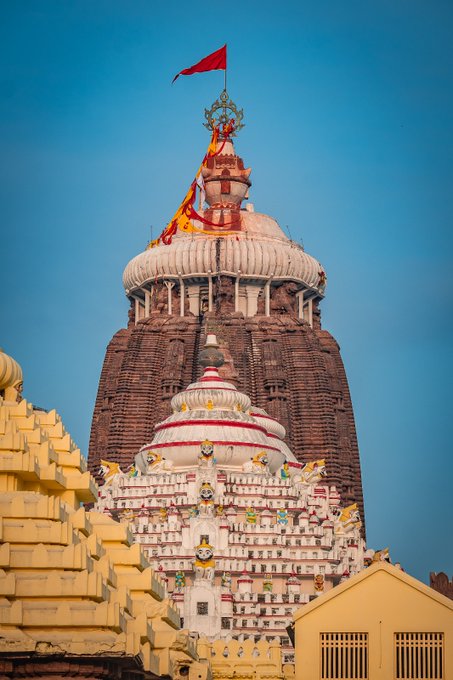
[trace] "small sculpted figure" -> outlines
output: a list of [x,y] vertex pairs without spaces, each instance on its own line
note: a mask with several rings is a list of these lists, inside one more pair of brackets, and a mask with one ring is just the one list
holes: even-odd
[[263,592],[272,592],[273,588],[272,576],[269,574],[265,574],[265,576],[263,582]]
[[130,478],[134,478],[140,476],[141,476],[141,474],[140,470],[136,467],[134,463],[127,468],[127,473]]
[[246,510],[246,521],[247,523],[256,525],[257,521],[257,516],[256,512],[253,508],[249,506]]
[[186,581],[185,580],[185,575],[183,571],[179,570],[178,570],[175,575],[175,589],[180,592],[185,586]]
[[256,455],[248,461],[243,464],[243,472],[251,472],[260,474],[264,474],[268,473],[268,458],[266,453],[263,451]]
[[313,461],[305,464],[300,473],[294,476],[294,482],[299,485],[304,485],[315,484],[321,481],[326,475],[326,467],[325,460],[322,459],[317,461]]
[[214,444],[208,440],[204,440],[200,446],[200,453],[198,457],[198,463],[200,467],[211,467],[215,464],[214,453]]
[[324,576],[321,574],[317,574],[314,578],[314,585],[315,593],[317,596],[321,595],[324,591]]
[[285,461],[280,469],[280,475],[281,479],[289,479],[290,477],[290,472],[288,463]]
[[283,525],[287,525],[288,523],[288,511],[285,509],[278,509],[277,512],[277,523]]
[[343,534],[348,533],[356,529],[360,529],[362,525],[357,503],[355,503],[345,508],[339,510],[339,517],[335,522],[335,534]]
[[167,508],[163,507],[162,506],[159,510],[160,520],[161,522],[165,522],[167,520],[168,514]]
[[214,516],[215,512],[215,507],[213,498],[215,493],[213,488],[209,482],[205,482],[200,486],[198,508],[200,516]]
[[194,562],[195,576],[195,580],[202,580],[213,581],[215,570],[215,561],[213,558],[213,547],[204,540],[195,549],[195,558]]
[[231,574],[228,570],[227,572],[223,572],[223,574],[221,580],[221,586],[226,589],[231,590],[232,585],[232,581]]
[[117,481],[117,477],[123,474],[119,464],[118,463],[104,460],[101,460],[101,466],[100,464],[99,474],[103,477],[104,481],[104,486],[111,485],[115,481]]
[[147,473],[152,474],[166,470],[171,470],[173,466],[173,462],[166,460],[161,454],[152,451],[148,451],[146,455]]

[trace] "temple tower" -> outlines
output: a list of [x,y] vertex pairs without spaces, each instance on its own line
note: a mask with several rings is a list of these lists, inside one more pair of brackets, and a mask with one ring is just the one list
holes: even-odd
[[201,198],[197,209],[193,209],[185,228],[167,229],[167,238],[151,244],[127,264],[123,277],[124,289],[131,304],[128,325],[115,334],[107,348],[94,411],[89,450],[89,467],[97,473],[101,458],[114,459],[127,468],[144,442],[152,440],[155,425],[171,415],[171,398],[202,374],[197,359],[209,333],[216,333],[226,363],[220,369],[221,376],[250,397],[252,403],[280,422],[286,430],[286,443],[300,463],[325,458],[329,482],[338,488],[343,504],[358,502],[364,516],[359,456],[352,405],[347,380],[338,345],[330,333],[321,327],[320,303],[325,295],[326,275],[321,264],[294,241],[288,239],[274,218],[256,211],[248,199],[251,172],[236,153],[232,138],[241,126],[242,116],[225,92],[206,114],[208,127],[215,128],[217,116],[236,121],[236,127],[215,140],[215,152],[205,159],[199,177]]

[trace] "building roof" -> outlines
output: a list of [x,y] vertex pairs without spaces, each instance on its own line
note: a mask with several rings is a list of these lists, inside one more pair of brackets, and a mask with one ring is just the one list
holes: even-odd
[[331,600],[341,595],[347,591],[358,586],[367,579],[372,578],[377,572],[384,572],[395,579],[399,580],[442,605],[453,611],[453,601],[434,590],[425,584],[404,572],[396,567],[385,562],[379,562],[365,569],[356,575],[305,605],[294,614],[294,620],[297,621],[303,617],[308,615],[314,610],[326,604]]

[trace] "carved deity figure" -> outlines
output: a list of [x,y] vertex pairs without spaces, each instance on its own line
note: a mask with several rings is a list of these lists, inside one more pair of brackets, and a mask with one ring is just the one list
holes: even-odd
[[185,586],[186,583],[184,571],[178,570],[175,575],[175,589],[180,592]]
[[273,588],[272,576],[269,574],[265,574],[265,576],[263,582],[263,592],[272,592]]
[[201,467],[211,467],[215,464],[214,453],[214,443],[208,440],[204,440],[200,446],[200,453],[198,456],[198,465]]
[[339,518],[334,522],[335,530],[334,528],[336,534],[343,534],[348,533],[356,529],[360,529],[362,525],[360,519],[360,515],[357,503],[355,503],[345,508],[339,510]]
[[298,288],[297,284],[290,282],[288,282],[272,289],[270,304],[271,311],[281,314],[287,313],[290,314],[294,313],[296,302],[295,294]]
[[141,476],[141,474],[140,470],[136,467],[134,463],[127,468],[127,471],[128,477],[133,478],[140,476]]
[[252,458],[248,461],[243,464],[242,468],[244,472],[251,472],[261,474],[265,474],[269,472],[268,465],[268,458],[266,453],[263,451],[257,454]]
[[228,570],[227,572],[223,572],[221,580],[221,586],[226,589],[231,590],[232,584],[232,579],[231,574]]
[[100,464],[99,474],[103,477],[104,481],[104,487],[110,485],[117,480],[118,476],[123,474],[119,464],[118,463],[104,460],[101,460],[101,466]]
[[257,523],[257,515],[255,510],[250,506],[246,508],[246,521],[247,523],[256,525]]
[[277,512],[277,523],[283,525],[288,525],[288,511],[285,509],[278,509]]
[[305,464],[300,473],[294,476],[294,480],[295,484],[303,485],[304,486],[320,482],[322,478],[326,476],[326,467],[325,460],[323,459],[317,461],[313,461]]
[[204,482],[201,486],[199,492],[198,509],[201,516],[214,516],[215,512],[214,498],[215,492],[213,488],[209,482]]
[[189,518],[193,518],[198,517],[199,513],[199,510],[197,506],[192,506],[189,510],[188,512]]
[[166,522],[166,521],[168,517],[168,513],[167,508],[163,507],[162,506],[159,510],[159,517],[161,522]]
[[213,547],[204,540],[195,548],[195,558],[194,562],[195,576],[195,580],[206,580],[212,582],[214,578],[215,568],[215,561],[213,558],[214,552]]
[[149,450],[146,454],[147,474],[154,474],[161,471],[166,470],[171,470],[173,466],[173,462],[165,459],[161,454]]
[[321,574],[317,574],[314,578],[314,587],[315,593],[317,596],[321,595],[324,591],[324,576]]
[[290,477],[290,473],[289,466],[287,462],[286,463],[285,461],[280,469],[280,475],[281,479],[289,479]]

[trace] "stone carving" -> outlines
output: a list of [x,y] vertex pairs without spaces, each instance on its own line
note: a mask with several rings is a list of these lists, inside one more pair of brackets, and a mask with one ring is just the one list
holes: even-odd
[[315,593],[317,596],[321,595],[324,591],[324,575],[320,574],[316,574],[314,578],[314,587]]
[[242,468],[244,472],[250,472],[262,474],[265,474],[269,472],[268,465],[268,461],[267,454],[262,451],[256,455],[248,461],[243,464]]
[[287,462],[284,462],[281,468],[280,469],[280,478],[283,479],[289,479],[290,477],[290,473],[289,466]]
[[195,580],[206,580],[212,582],[214,577],[215,567],[215,561],[213,558],[214,553],[213,551],[213,547],[204,540],[195,548],[195,558],[194,562],[195,576]]
[[286,314],[284,313],[294,314],[297,302],[294,294],[297,292],[298,288],[297,284],[290,282],[286,282],[279,286],[271,289],[272,290],[270,304],[271,312],[273,311],[279,314]]
[[273,588],[272,576],[271,575],[267,573],[263,581],[263,591],[266,592],[272,592]]
[[343,534],[351,532],[354,529],[360,529],[361,526],[360,515],[357,502],[343,509],[338,509],[339,514],[338,519],[334,522],[335,530],[334,528],[336,534]]
[[257,522],[257,516],[256,512],[253,508],[249,506],[246,510],[246,522],[249,524],[256,524]]
[[326,475],[326,463],[324,459],[323,459],[306,463],[299,474],[294,475],[294,482],[300,485],[304,485],[315,484],[321,481]]
[[180,570],[178,570],[175,575],[175,589],[179,592],[181,592],[185,586],[186,582],[185,577],[185,573]]
[[228,570],[227,572],[223,572],[221,580],[221,586],[227,590],[231,590],[232,584],[232,579],[231,574]]
[[148,451],[146,455],[147,469],[147,473],[152,474],[163,471],[170,471],[173,467],[173,462],[168,460],[167,460],[158,453],[152,451]]
[[277,523],[283,525],[287,525],[288,523],[288,511],[285,509],[278,509],[277,512]]
[[214,516],[215,512],[214,498],[215,492],[213,488],[209,482],[205,482],[200,486],[199,496],[198,509],[200,516]]
[[132,478],[136,477],[141,476],[141,471],[136,467],[135,463],[132,463],[127,469],[127,473],[128,477]]
[[216,303],[218,302],[223,313],[234,312],[235,308],[235,288],[234,283],[232,278],[228,277],[221,277],[219,291],[216,297]]
[[99,470],[99,474],[103,477],[104,481],[104,486],[111,485],[115,481],[116,477],[123,474],[119,464],[115,462],[108,461],[101,459],[101,464]]
[[168,308],[168,290],[164,284],[155,284],[151,290],[151,300],[152,310],[161,313],[168,313],[167,306]]
[[208,440],[204,440],[200,446],[200,453],[198,457],[198,462],[199,466],[206,467],[211,467],[215,464],[214,451],[214,443]]

